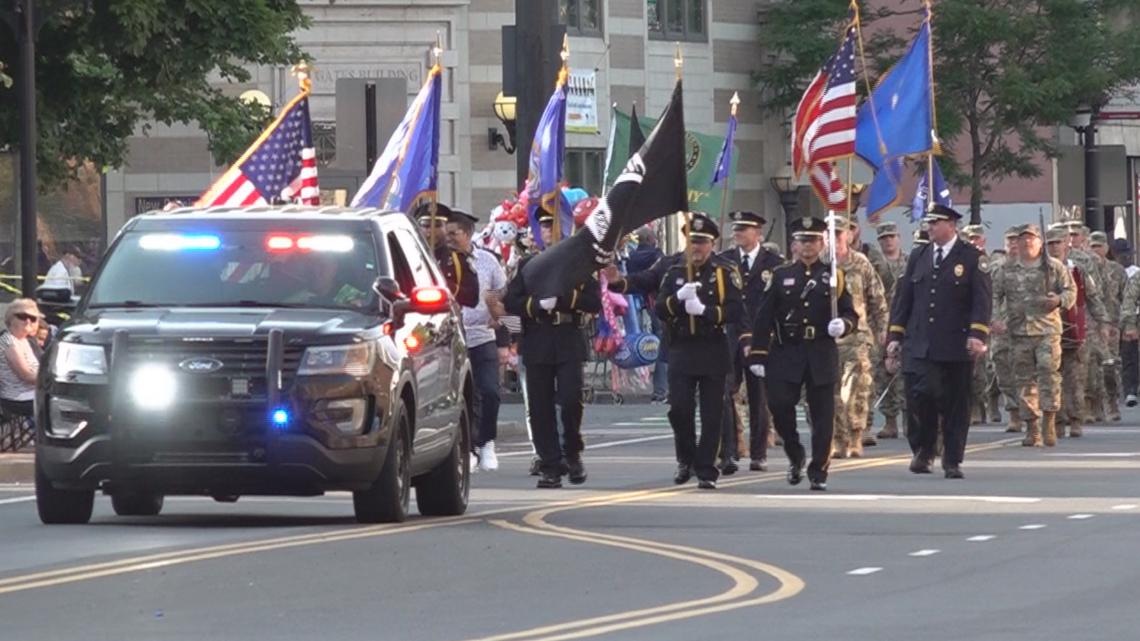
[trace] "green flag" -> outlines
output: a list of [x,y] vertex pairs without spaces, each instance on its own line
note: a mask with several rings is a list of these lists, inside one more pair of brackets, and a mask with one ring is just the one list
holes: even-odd
[[[707,212],[715,220],[719,219],[723,189],[721,185],[710,187],[716,168],[717,158],[725,141],[723,137],[686,132],[685,145],[689,205],[691,210]],[[630,154],[628,149],[631,118],[629,114],[614,109],[615,129],[610,165],[607,170],[607,190],[621,173]],[[734,149],[728,189],[730,196],[734,188],[739,152],[734,144]],[[650,131],[656,124],[656,120],[639,115],[639,120],[643,131]]]

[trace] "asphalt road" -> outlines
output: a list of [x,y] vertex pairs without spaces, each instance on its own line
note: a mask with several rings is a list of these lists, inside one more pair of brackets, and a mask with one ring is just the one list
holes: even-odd
[[[229,506],[198,498],[171,498],[159,518],[115,518],[105,497],[99,499],[90,526],[41,526],[27,486],[0,486],[0,639],[267,639],[470,640],[815,638],[892,640],[1135,639],[1140,628],[1140,428],[1140,412],[1127,412],[1124,423],[1088,428],[1086,436],[1043,451],[1017,446],[996,427],[973,428],[962,481],[909,474],[904,441],[886,441],[861,460],[836,461],[826,495],[785,484],[783,456],[773,456],[772,472],[728,476],[715,493],[671,485],[672,444],[662,406],[587,407],[589,481],[582,487],[537,491],[526,472],[530,449],[523,443],[502,443],[502,470],[476,474],[471,508],[465,518],[411,519],[404,525],[364,527],[354,523],[349,495],[299,499],[246,497]],[[504,420],[518,420],[520,406],[503,406]]]

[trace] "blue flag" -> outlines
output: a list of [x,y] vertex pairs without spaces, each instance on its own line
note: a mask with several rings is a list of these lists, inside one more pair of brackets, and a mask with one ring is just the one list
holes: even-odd
[[934,152],[934,143],[930,60],[930,25],[928,19],[923,24],[907,52],[882,79],[869,98],[858,111],[856,129],[856,153],[876,170],[876,176],[867,192],[867,216],[873,216],[900,201],[899,188],[904,156]]
[[367,206],[410,213],[416,203],[435,194],[437,190],[439,157],[441,82],[441,66],[435,65],[429,72],[427,80],[376,162],[370,174],[351,201],[353,207]]
[[928,183],[929,171],[924,171],[918,184],[912,204],[911,221],[916,223],[923,218],[931,202],[948,207],[953,207],[949,189],[942,174],[937,160],[932,158],[934,183],[933,202],[929,196]]
[[539,249],[545,249],[541,236],[537,214],[540,209],[559,217],[559,232],[562,238],[568,237],[573,230],[572,212],[564,208],[560,195],[565,151],[565,133],[567,86],[567,71],[564,67],[559,75],[554,92],[550,98],[536,129],[530,153],[529,172],[526,187],[529,200],[528,215],[534,239]]
[[729,178],[733,159],[733,148],[735,135],[737,127],[737,119],[735,115],[730,115],[725,140],[717,160],[716,168],[711,181],[712,187]]

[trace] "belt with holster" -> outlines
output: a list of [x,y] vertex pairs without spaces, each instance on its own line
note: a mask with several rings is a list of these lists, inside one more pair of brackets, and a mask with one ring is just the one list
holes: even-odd
[[816,339],[817,333],[816,329],[813,325],[808,325],[789,323],[783,323],[780,329],[779,336],[781,343],[799,343],[805,341],[812,341]]

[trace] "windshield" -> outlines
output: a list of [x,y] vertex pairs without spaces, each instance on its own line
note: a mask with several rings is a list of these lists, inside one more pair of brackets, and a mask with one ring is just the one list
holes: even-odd
[[92,307],[127,306],[274,306],[351,308],[358,310],[375,308],[375,295],[370,288],[378,274],[376,250],[369,233],[282,233],[258,231],[178,232],[130,232],[115,246],[93,286],[87,304]]

